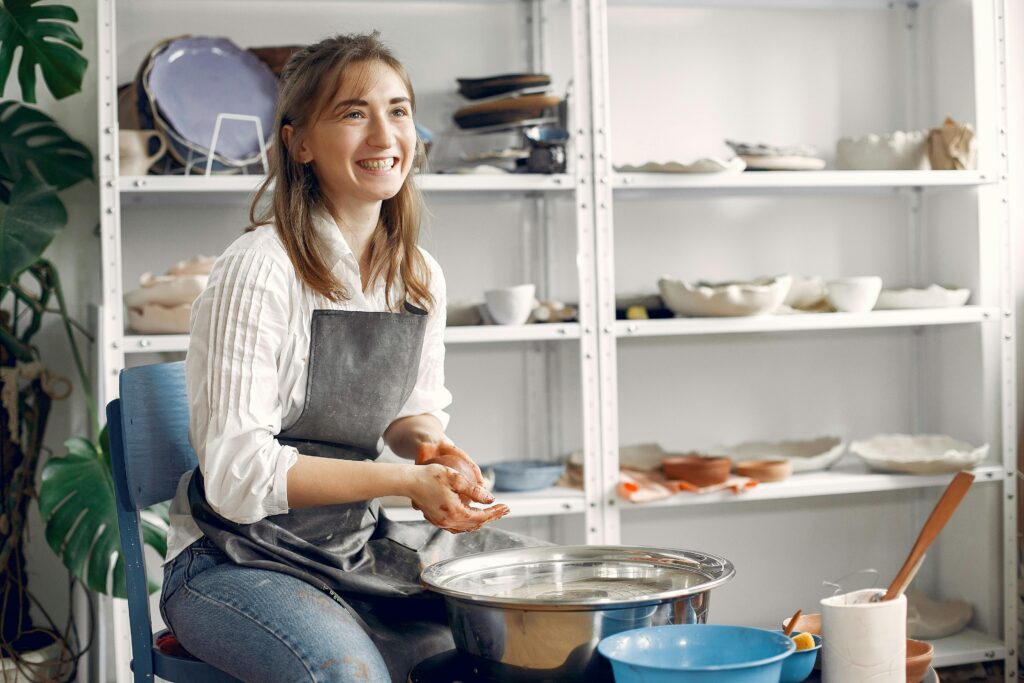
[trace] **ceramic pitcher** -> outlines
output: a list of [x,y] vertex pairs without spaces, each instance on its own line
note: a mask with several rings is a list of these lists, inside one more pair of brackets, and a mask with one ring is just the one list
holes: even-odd
[[[129,176],[137,176],[146,175],[153,164],[164,155],[167,149],[167,142],[161,133],[155,130],[119,130],[119,153],[120,175]],[[154,137],[159,140],[159,148],[155,154],[148,156],[149,142]]]

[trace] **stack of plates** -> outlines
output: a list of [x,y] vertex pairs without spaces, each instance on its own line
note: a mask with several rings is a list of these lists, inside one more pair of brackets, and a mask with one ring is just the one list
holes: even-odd
[[529,125],[544,117],[545,110],[558,106],[562,99],[549,93],[550,77],[544,74],[505,74],[491,77],[474,79],[458,78],[459,94],[476,102],[456,110],[454,117],[455,123],[464,130],[506,125]]

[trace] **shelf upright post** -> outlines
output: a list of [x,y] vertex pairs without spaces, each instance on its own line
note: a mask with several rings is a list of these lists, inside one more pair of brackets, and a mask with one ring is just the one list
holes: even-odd
[[[99,135],[98,140],[101,277],[102,286],[98,334],[98,378],[96,390],[98,404],[101,408],[118,395],[118,375],[124,364],[122,304],[122,261],[118,175],[117,69],[116,14],[115,0],[98,0],[97,17],[98,52],[97,57]],[[113,669],[117,683],[128,683],[132,680],[130,630],[127,614],[127,601],[120,599],[111,599],[114,654]],[[104,633],[107,627],[106,617],[98,606],[97,622],[100,632]],[[101,599],[97,605],[103,605],[106,601]]]
[[598,357],[598,307],[596,282],[597,268],[595,254],[595,199],[593,191],[593,125],[591,97],[593,82],[592,68],[595,9],[601,9],[591,0],[570,0],[573,59],[573,96],[570,101],[569,119],[574,143],[573,175],[577,254],[576,263],[578,277],[580,340],[579,348],[582,409],[586,543],[616,543],[619,537],[617,512],[607,505],[608,494],[615,491],[607,485],[609,478],[602,455],[602,414],[599,396],[600,371]]
[[612,216],[612,176],[610,138],[610,94],[608,72],[607,4],[605,0],[589,0],[590,22],[590,51],[589,70],[593,117],[592,154],[592,189],[594,210],[595,269],[597,308],[597,332],[601,437],[600,468],[598,488],[602,495],[600,506],[603,510],[606,543],[619,543],[621,535],[617,491],[619,476],[617,357],[615,322],[614,238]]
[[998,132],[992,160],[997,175],[998,201],[994,210],[997,215],[999,255],[1001,326],[999,339],[1000,357],[1000,379],[1002,460],[1005,474],[1002,499],[1003,511],[1003,604],[1004,638],[1006,644],[1005,681],[1017,680],[1019,635],[1018,630],[1019,588],[1018,584],[1017,497],[1016,339],[1014,258],[1016,254],[1014,234],[1010,220],[1009,158],[1006,24],[1006,0],[993,0],[993,21],[990,25],[996,38],[994,48],[995,67],[994,72],[996,97],[994,117]]

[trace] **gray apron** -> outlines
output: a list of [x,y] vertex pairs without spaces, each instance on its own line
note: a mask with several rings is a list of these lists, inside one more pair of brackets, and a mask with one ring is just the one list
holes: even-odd
[[[483,551],[538,544],[526,538],[492,528],[455,535],[426,523],[401,523],[389,519],[376,500],[293,510],[248,524],[237,524],[218,515],[207,502],[202,474],[197,467],[187,488],[191,514],[204,534],[234,562],[244,566],[279,571],[301,579],[328,593],[358,618],[379,649],[395,682],[404,682],[413,666],[421,660],[454,647],[442,598],[423,589],[418,577],[423,568],[442,559]],[[301,454],[350,460],[376,460],[382,449],[382,436],[415,387],[427,317],[424,311],[406,303],[406,313],[318,310],[313,312],[305,404],[296,423],[276,436],[281,443],[296,447]]]

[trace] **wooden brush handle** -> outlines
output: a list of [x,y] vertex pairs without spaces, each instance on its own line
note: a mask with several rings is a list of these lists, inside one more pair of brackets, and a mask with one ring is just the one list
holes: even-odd
[[921,531],[904,564],[889,587],[882,600],[890,600],[898,598],[904,591],[923,560],[926,551],[945,526],[974,482],[974,475],[966,471],[958,472],[940,498]]

